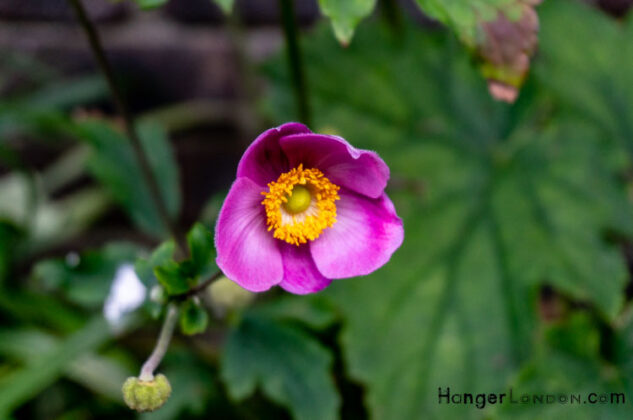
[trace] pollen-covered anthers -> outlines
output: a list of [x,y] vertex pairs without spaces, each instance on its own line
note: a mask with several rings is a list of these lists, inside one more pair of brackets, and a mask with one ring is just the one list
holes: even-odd
[[[340,199],[338,192],[340,187],[330,182],[320,170],[313,168],[305,170],[301,164],[297,167],[280,175],[277,181],[268,184],[269,190],[261,193],[266,196],[262,202],[266,211],[268,230],[273,230],[273,236],[290,244],[299,245],[318,238],[322,231],[336,223],[336,208],[335,201]],[[309,200],[306,199],[306,190],[309,194]]]

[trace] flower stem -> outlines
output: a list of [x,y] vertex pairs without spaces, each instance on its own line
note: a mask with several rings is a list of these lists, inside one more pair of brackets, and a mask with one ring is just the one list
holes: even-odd
[[399,7],[397,0],[380,0],[381,12],[383,17],[392,31],[397,37],[401,37],[403,30],[402,16]]
[[303,60],[298,38],[298,32],[294,9],[293,0],[279,0],[279,5],[281,10],[281,14],[286,45],[288,64],[292,79],[296,103],[298,110],[299,120],[309,126],[311,117],[310,113],[307,88]]
[[219,278],[223,276],[222,272],[218,270],[217,272],[207,279],[201,283],[191,288],[187,291],[181,294],[173,295],[172,298],[175,301],[182,301],[194,296],[206,289],[210,285]]
[[[142,367],[138,378],[143,381],[148,381],[153,379],[155,370],[163,358],[169,346],[178,317],[178,308],[176,302],[170,302],[167,307],[167,313],[156,344],[154,349],[151,354]],[[180,295],[173,296],[174,301],[182,301],[194,296],[207,288],[212,283],[223,275],[220,270],[208,279],[184,293]]]
[[88,39],[91,50],[96,61],[107,82],[115,107],[123,119],[125,131],[131,143],[136,158],[159,216],[165,227],[174,238],[182,255],[187,255],[187,247],[182,234],[175,223],[171,219],[157,182],[136,130],[133,117],[124,100],[120,89],[116,83],[113,70],[106,56],[96,28],[87,15],[81,0],[68,0],[73,9],[78,20]]
[[163,358],[169,346],[178,317],[178,308],[174,303],[168,305],[166,316],[155,347],[150,356],[143,365],[138,378],[143,381],[148,381],[153,380],[155,370]]

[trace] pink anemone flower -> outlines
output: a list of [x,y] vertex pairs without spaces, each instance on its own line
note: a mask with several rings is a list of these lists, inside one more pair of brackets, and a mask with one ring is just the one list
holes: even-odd
[[305,294],[320,291],[329,285],[332,280],[369,274],[387,263],[393,253],[402,243],[404,234],[402,221],[397,215],[393,204],[384,192],[389,176],[389,168],[375,152],[356,149],[341,137],[312,133],[304,124],[288,123],[264,132],[249,146],[238,165],[237,176],[222,207],[216,226],[215,239],[218,265],[225,275],[247,290],[261,292],[277,285],[292,293]]

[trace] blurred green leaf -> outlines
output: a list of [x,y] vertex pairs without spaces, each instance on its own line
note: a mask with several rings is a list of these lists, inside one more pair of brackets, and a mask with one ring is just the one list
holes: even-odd
[[[555,403],[545,404],[505,404],[499,408],[500,418],[553,420],[562,418],[585,419],[620,419],[629,417],[633,407],[624,387],[624,372],[617,369],[606,362],[601,354],[601,335],[597,325],[586,313],[576,313],[567,319],[543,328],[543,339],[534,358],[521,372],[517,380],[511,384],[515,400],[519,400],[519,394],[538,395],[552,395],[557,399],[561,396],[567,396],[568,404]],[[569,399],[572,395],[580,398],[580,403],[573,403]],[[620,404],[611,401],[612,394],[614,398],[620,398]],[[595,394],[591,399],[595,398],[597,403],[591,404],[590,395]],[[609,402],[598,402],[603,395]]]
[[[85,386],[95,392],[121,404],[121,385],[132,372],[115,359],[87,353],[70,362],[64,372],[67,377]],[[36,362],[41,355],[51,352],[59,344],[59,340],[53,336],[42,331],[34,329],[0,330],[0,354],[8,358],[25,361],[29,364]]]
[[135,270],[137,274],[146,287],[150,288],[156,284],[157,280],[154,274],[154,268],[167,263],[173,259],[175,248],[175,242],[172,240],[168,240],[159,245],[151,254],[148,258],[138,258],[135,264]]
[[162,6],[167,3],[168,0],[134,0],[138,5],[141,9],[147,10],[155,8]]
[[34,279],[49,291],[61,291],[71,301],[88,308],[97,308],[101,307],[109,291],[117,269],[125,263],[132,264],[139,252],[138,248],[132,244],[120,243],[111,243],[98,250],[87,251],[81,254],[68,254],[65,259],[60,258],[40,261],[34,266],[32,274]]
[[11,135],[18,133],[36,134],[40,136],[44,139],[48,137],[57,137],[71,126],[69,120],[60,110],[43,107],[40,108],[20,103],[4,103],[0,102],[0,141],[4,141]]
[[433,0],[415,0],[422,11],[430,17],[436,19],[445,24],[455,31],[459,38],[470,45],[475,45],[481,22],[489,22],[494,20],[499,12],[503,12],[516,20],[520,14],[520,6],[521,0],[455,0],[451,1]]
[[149,259],[139,259],[136,264],[136,270],[140,278],[150,287],[153,283],[152,270],[159,283],[164,287],[168,294],[180,294],[186,292],[200,280],[204,280],[216,272],[214,241],[211,233],[202,223],[196,223],[187,234],[187,243],[191,255],[188,259],[177,262],[173,259],[175,245],[173,241],[168,241],[155,250]]
[[232,12],[234,5],[234,0],[211,0],[215,3],[221,8],[224,13],[228,15]]
[[[96,178],[108,188],[115,199],[128,213],[133,221],[144,231],[159,236],[167,234],[159,216],[128,139],[109,124],[95,120],[88,120],[79,124],[75,133],[93,147],[94,154],[89,163],[89,169]],[[149,121],[138,125],[138,131],[142,144],[160,188],[168,210],[172,217],[178,214],[181,199],[180,194],[178,169],[165,131],[159,126]]]
[[319,5],[322,13],[331,19],[334,32],[340,43],[347,45],[351,41],[355,28],[362,19],[370,15],[375,7],[376,0],[319,0]]
[[189,299],[180,307],[180,317],[179,319],[181,332],[186,335],[194,335],[202,333],[205,331],[208,325],[208,315],[206,310],[201,305],[201,304],[193,299]]
[[110,337],[110,331],[106,322],[100,315],[89,321],[78,331],[67,338],[61,343],[50,351],[39,356],[37,360],[23,368],[3,377],[0,381],[0,417],[5,417],[13,410],[45,389],[59,377],[67,367],[79,357],[95,350]]
[[166,292],[171,295],[175,295],[185,293],[190,289],[189,278],[182,268],[182,265],[173,261],[170,261],[154,268],[154,273],[159,283],[164,287]]
[[[85,106],[95,102],[107,96],[107,85],[101,76],[90,75],[76,78],[57,80],[47,84],[32,92],[8,99],[0,100],[0,142],[6,138],[8,134],[19,132],[35,134],[43,141],[52,141],[49,139],[65,135],[72,128],[72,120],[61,111],[80,106]],[[38,66],[43,67],[42,62]]]
[[254,311],[262,316],[277,320],[298,322],[317,330],[322,330],[334,324],[337,318],[335,309],[329,300],[320,295],[311,295],[307,296],[285,296],[259,304]]
[[29,292],[4,290],[0,295],[0,311],[5,319],[18,321],[26,325],[34,324],[50,326],[64,332],[71,332],[76,330],[81,327],[85,318],[85,314],[60,302],[57,298],[49,295],[39,294]]
[[614,20],[598,10],[578,2],[562,0],[551,2],[545,2],[540,9],[541,21],[541,56],[536,72],[541,82],[545,85],[565,104],[584,118],[600,127],[608,134],[608,138],[619,142],[629,155],[629,161],[633,154],[633,81],[633,44],[631,40],[633,36],[633,14],[629,13],[629,19],[619,22]]
[[0,286],[3,285],[4,281],[11,271],[14,263],[14,258],[16,254],[16,248],[22,235],[18,228],[12,224],[8,222],[0,220]]
[[191,229],[187,235],[187,243],[191,254],[190,261],[190,268],[195,276],[207,277],[215,273],[218,269],[215,263],[215,251],[214,238],[211,232],[202,224],[198,222]]
[[425,13],[445,24],[456,33],[460,40],[469,47],[480,62],[480,69],[484,77],[488,80],[490,93],[495,99],[513,103],[518,95],[518,90],[522,85],[530,67],[530,59],[536,50],[538,43],[539,20],[535,8],[540,0],[456,0],[452,1],[424,0],[417,0],[417,3]]
[[87,187],[56,201],[43,201],[35,212],[35,220],[32,221],[33,225],[29,242],[30,252],[42,251],[42,250],[63,242],[75,236],[94,223],[95,219],[102,215],[112,204],[109,196],[100,187]]
[[100,75],[91,75],[78,78],[62,80],[47,84],[46,86],[20,99],[19,103],[26,105],[35,109],[49,109],[53,110],[68,109],[75,106],[81,105],[85,106],[107,96],[108,92],[105,80]]
[[224,350],[221,362],[221,375],[227,386],[229,394],[233,399],[241,400],[253,394],[258,386],[271,399],[288,407],[297,420],[318,420],[337,419],[340,402],[333,379],[330,373],[332,357],[328,350],[320,345],[314,338],[299,329],[259,317],[246,316],[230,334]]
[[617,325],[615,342],[613,344],[614,349],[613,352],[614,358],[617,365],[623,374],[627,392],[628,403],[633,404],[631,397],[633,394],[633,311],[633,307],[629,306],[627,313],[622,317],[621,322]]
[[[172,240],[168,240],[159,245],[148,258],[138,258],[134,265],[134,270],[141,281],[147,288],[150,292],[150,299],[145,299],[144,307],[153,319],[158,319],[164,308],[164,303],[167,294],[160,284],[154,272],[155,268],[164,265],[173,260],[175,248],[175,242]],[[156,292],[160,298],[157,302],[152,296]],[[157,292],[152,289],[158,287],[162,288]]]
[[66,155],[43,171],[37,174],[31,170],[15,171],[0,178],[0,218],[17,225],[25,234],[25,240],[19,251],[23,254],[35,254],[65,241],[82,231],[111,206],[111,199],[100,187],[90,186],[74,190],[61,198],[51,199],[50,194],[82,175],[82,170],[71,166],[83,163],[83,150],[79,149]]
[[[573,299],[594,305],[603,317],[612,321],[622,308],[627,272],[617,247],[605,242],[603,235],[609,229],[629,235],[633,232],[630,206],[623,187],[613,175],[609,151],[596,132],[579,120],[551,122],[543,114],[540,98],[528,90],[514,107],[493,102],[487,95],[484,83],[473,74],[471,62],[445,34],[428,34],[409,28],[398,48],[376,28],[366,25],[357,32],[354,44],[341,52],[322,29],[306,42],[307,67],[310,76],[315,130],[339,134],[356,146],[379,151],[391,168],[394,189],[391,194],[405,227],[405,243],[384,268],[365,278],[335,282],[325,293],[335,303],[344,320],[343,349],[350,375],[367,386],[367,403],[374,418],[472,418],[482,415],[463,406],[437,405],[435,390],[439,384],[482,392],[500,392],[527,358],[534,341],[539,290],[545,283]],[[293,112],[291,88],[280,59],[267,68],[273,87],[269,108],[276,121],[287,121]]]

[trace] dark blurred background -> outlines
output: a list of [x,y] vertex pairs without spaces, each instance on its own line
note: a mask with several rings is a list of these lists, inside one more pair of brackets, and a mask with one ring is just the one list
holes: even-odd
[[[208,198],[231,182],[233,171],[244,147],[256,131],[267,125],[257,118],[257,96],[262,84],[255,73],[259,63],[279,49],[282,43],[278,2],[265,0],[237,0],[233,17],[227,18],[215,4],[207,0],[173,0],[160,10],[142,11],[131,2],[111,2],[103,0],[86,0],[85,5],[92,19],[97,22],[103,42],[123,86],[128,103],[135,114],[142,115],[159,109],[167,113],[178,162],[181,172],[183,202],[181,223],[188,226],[196,219]],[[81,80],[89,86],[98,77],[93,58],[65,0],[36,0],[30,1],[0,0],[0,72],[4,73],[0,86],[0,94],[9,99],[51,80]],[[13,139],[21,155],[36,168],[42,168],[60,156],[65,147],[58,142],[45,146]],[[127,231],[126,219],[114,210],[104,215],[103,231],[91,232],[89,242],[104,242],[107,238],[134,234]],[[106,94],[93,85],[93,100],[72,111],[111,115],[113,110]],[[305,29],[320,19],[316,0],[297,0],[295,9],[298,20]],[[623,15],[633,2],[629,0],[588,0],[614,16]],[[420,13],[413,0],[400,0],[402,10],[422,25],[434,25]],[[0,167],[1,174],[8,170]],[[68,192],[66,187],[59,194]]]

